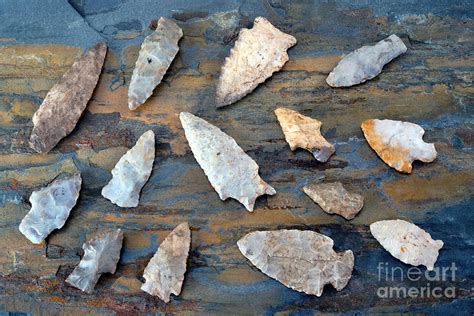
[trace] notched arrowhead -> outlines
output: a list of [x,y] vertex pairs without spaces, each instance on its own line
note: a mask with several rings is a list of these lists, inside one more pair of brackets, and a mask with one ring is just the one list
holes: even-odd
[[20,223],[19,229],[22,234],[29,239],[32,243],[37,244],[41,243],[53,230],[62,228],[69,215],[72,208],[74,207],[79,196],[82,180],[80,174],[72,176],[66,176],[55,180],[46,187],[32,193],[29,200],[32,206],[30,210]]
[[277,231],[256,231],[248,234],[238,241],[237,245],[242,254],[264,273],[292,289],[321,297],[325,284],[332,284],[339,292],[346,286],[351,278],[354,264],[354,257],[351,249],[341,253],[336,253],[333,249],[333,239],[312,231],[288,230],[279,230]]
[[370,225],[370,231],[377,241],[393,256],[403,262],[415,266],[424,265],[429,270],[433,270],[434,266],[439,254],[439,250],[443,247],[444,243],[440,240],[433,240],[430,234],[425,231],[414,224],[410,223],[406,221],[397,219],[398,220],[386,220],[375,222]]
[[108,184],[102,190],[102,195],[113,203],[121,207],[136,207],[139,203],[140,193],[143,187],[148,180],[151,173],[155,156],[155,136],[153,131],[149,130],[140,137],[134,146],[123,155],[111,172],[113,177]]
[[170,295],[173,294],[177,296],[180,294],[186,270],[186,263],[190,247],[191,239],[191,232],[188,223],[184,222],[177,226],[165,239],[160,245],[158,250],[149,262],[144,272],[143,276],[146,281],[142,286],[141,290],[158,297],[166,303],[170,301]]
[[245,206],[248,211],[252,212],[257,198],[264,194],[272,195],[276,193],[275,189],[261,179],[257,172],[259,168],[256,162],[245,153],[232,138],[213,125],[202,119],[186,112],[181,112],[180,118],[187,139],[195,158],[207,176],[211,184],[218,194],[222,201],[230,197],[236,199]]
[[151,35],[147,36],[142,44],[139,54],[132,76],[128,92],[128,105],[130,110],[133,110],[144,103],[152,94],[156,86],[159,85],[166,72],[179,50],[178,43],[183,35],[181,28],[173,21],[162,16],[158,21],[156,29]]
[[392,35],[372,46],[364,46],[345,56],[340,60],[338,64],[329,75],[326,80],[327,84],[333,87],[346,87],[362,83],[375,77],[380,74],[385,64],[389,63],[393,59],[406,52],[407,48],[401,39],[395,35]]
[[63,76],[58,83],[53,86],[44,99],[42,104],[33,116],[33,128],[30,139],[30,147],[39,153],[47,153],[56,146],[59,141],[70,133],[75,127],[92,95],[98,81],[105,58],[107,47],[105,43],[100,43],[87,51],[79,58]]
[[302,148],[310,151],[317,160],[321,162],[326,162],[335,151],[335,147],[326,140],[321,134],[320,130],[322,123],[319,121],[303,115],[293,110],[285,108],[277,108],[275,113],[291,150],[293,151],[297,148]]
[[430,143],[425,143],[422,138],[425,132],[423,128],[418,125],[413,123],[390,120],[385,120],[371,119],[363,122],[361,126],[365,137],[369,144],[386,164],[400,172],[407,173],[412,173],[412,161],[417,160],[425,162],[431,162],[436,159],[437,153],[434,144]]
[[98,235],[84,243],[82,247],[84,251],[84,255],[79,264],[69,276],[66,280],[67,283],[87,293],[92,293],[94,288],[102,274],[107,273],[115,273],[116,267],[120,257],[120,252],[122,247],[123,237],[123,233],[119,228],[118,230],[99,233]]
[[340,182],[335,182],[333,183],[312,183],[303,187],[303,191],[327,213],[330,214],[337,214],[348,220],[352,219],[359,213],[363,206],[364,199],[363,196],[355,193],[351,193],[346,190]]
[[233,103],[239,100],[252,91],[261,83],[271,76],[274,72],[279,71],[288,60],[287,50],[296,44],[296,40],[293,36],[283,33],[272,25],[269,21],[262,17],[257,17],[254,22],[253,29],[241,29],[239,36],[230,54],[226,59],[222,67],[216,93],[216,101],[217,107],[222,107]]

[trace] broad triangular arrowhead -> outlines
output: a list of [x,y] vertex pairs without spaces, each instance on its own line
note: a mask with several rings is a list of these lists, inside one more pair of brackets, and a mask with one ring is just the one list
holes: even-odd
[[107,47],[105,43],[100,43],[85,52],[71,67],[63,76],[60,81],[53,86],[44,99],[42,104],[33,116],[32,120],[34,125],[30,139],[30,147],[39,153],[47,153],[56,146],[59,141],[70,133],[75,127],[87,105],[88,102],[92,95],[98,81],[105,58]]
[[191,240],[191,232],[188,223],[184,222],[177,226],[165,239],[160,245],[158,250],[149,262],[145,269],[143,277],[147,281],[142,285],[141,290],[158,297],[165,302],[169,302],[171,294],[178,295],[180,294],[186,270],[186,263],[189,251]]
[[253,29],[242,29],[234,46],[222,67],[216,93],[216,101],[217,107],[222,107],[233,103],[239,100],[252,91],[261,83],[271,76],[274,72],[279,71],[288,60],[287,50],[291,47],[296,44],[296,40],[293,36],[283,33],[272,25],[269,21],[262,17],[257,17],[254,22]]
[[354,264],[354,257],[351,249],[337,254],[333,249],[333,239],[312,231],[290,230],[279,230],[277,231],[256,231],[248,234],[238,241],[237,245],[242,254],[254,265],[264,273],[292,289],[321,297],[325,284],[332,284],[339,292],[346,286],[351,278]]
[[274,189],[259,177],[258,172],[259,167],[256,162],[245,153],[238,145],[233,138],[229,136],[213,125],[202,119],[186,112],[180,113],[180,119],[190,146],[195,158],[207,176],[211,184],[219,195],[220,199],[224,200],[230,197],[236,199],[245,206],[248,211],[253,211],[254,205],[256,200],[260,195],[267,194],[272,195],[276,193]]

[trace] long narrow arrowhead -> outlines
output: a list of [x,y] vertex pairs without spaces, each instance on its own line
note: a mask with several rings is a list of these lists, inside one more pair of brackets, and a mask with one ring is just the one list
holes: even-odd
[[141,289],[150,294],[158,297],[165,302],[169,302],[171,294],[178,295],[180,294],[186,270],[186,263],[189,251],[191,240],[191,232],[188,223],[184,222],[177,226],[165,239],[160,245],[158,250],[149,262],[145,269],[143,277],[147,281],[142,285]]
[[142,188],[148,180],[152,170],[155,154],[155,136],[153,131],[149,130],[140,137],[137,142],[118,162],[112,171],[112,178],[106,186],[102,190],[102,195],[114,203],[121,207],[134,207],[138,206],[140,194]]
[[158,22],[155,32],[145,38],[141,48],[131,80],[128,93],[128,103],[129,109],[133,110],[145,102],[151,95],[156,86],[160,83],[167,70],[175,57],[179,49],[178,43],[183,34],[181,28],[173,21],[167,18],[161,17]]
[[332,284],[338,292],[346,286],[351,278],[354,264],[354,257],[351,249],[341,253],[336,253],[333,249],[333,239],[312,231],[288,230],[280,230],[276,231],[256,231],[248,234],[239,240],[237,244],[242,254],[254,265],[264,273],[292,289],[321,297],[325,284]]
[[92,95],[98,81],[105,58],[107,47],[105,43],[101,43],[86,51],[71,67],[63,76],[59,82],[53,86],[46,96],[42,104],[33,116],[33,121],[34,127],[31,134],[30,141],[30,147],[39,153],[46,153],[53,149],[59,141],[70,133],[75,127]]
[[91,294],[101,275],[105,273],[115,273],[116,267],[120,257],[120,252],[122,247],[123,233],[120,229],[113,231],[100,233],[95,237],[83,244],[84,255],[79,264],[69,276],[66,280],[67,283],[87,293]]
[[32,242],[36,244],[40,243],[55,229],[60,229],[65,223],[69,215],[71,210],[75,205],[79,195],[82,181],[81,176],[78,174],[73,176],[55,180],[46,187],[32,193],[29,200],[32,206],[29,212],[22,220],[19,227],[20,232],[28,238]]
[[232,138],[213,125],[202,119],[186,112],[180,113],[180,119],[190,146],[195,158],[207,176],[211,184],[219,195],[220,199],[224,200],[230,197],[236,199],[245,206],[248,211],[253,211],[254,205],[256,200],[260,195],[267,194],[272,195],[276,193],[275,189],[261,179],[257,172],[259,168],[256,162],[245,153]]
[[292,36],[282,32],[273,26],[269,21],[262,17],[257,17],[254,22],[253,29],[242,29],[236,42],[234,47],[225,61],[222,67],[216,93],[216,101],[217,107],[222,107],[233,103],[239,100],[252,91],[261,83],[270,77],[274,72],[279,71],[288,60],[287,50],[296,44],[296,39]]

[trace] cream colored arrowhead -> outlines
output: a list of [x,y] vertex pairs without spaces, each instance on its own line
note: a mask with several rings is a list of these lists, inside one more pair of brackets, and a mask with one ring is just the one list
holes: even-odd
[[191,232],[188,223],[184,222],[177,226],[165,239],[160,245],[158,250],[149,262],[145,269],[143,277],[147,281],[142,285],[141,289],[150,294],[158,297],[165,302],[169,302],[171,294],[178,295],[180,294],[186,270],[186,263],[189,251],[191,240]]
[[118,162],[112,171],[112,178],[106,186],[102,190],[102,195],[113,203],[121,207],[138,207],[141,190],[148,180],[152,170],[155,154],[155,136],[153,131],[149,130],[142,135],[138,140],[135,146],[130,149]]
[[310,151],[317,160],[321,162],[326,162],[335,151],[335,147],[326,140],[321,134],[320,130],[322,123],[315,119],[302,115],[296,111],[285,108],[277,108],[275,113],[291,150],[293,151],[297,148],[302,148]]
[[259,177],[258,172],[259,167],[238,145],[235,140],[216,127],[206,121],[187,112],[181,112],[180,118],[185,134],[195,158],[207,176],[211,184],[219,195],[220,199],[224,200],[230,197],[236,199],[245,206],[248,211],[252,212],[256,200],[260,195],[267,194],[272,195],[276,193],[274,189]]
[[386,220],[375,222],[370,225],[370,231],[377,241],[393,256],[403,262],[415,266],[424,265],[429,270],[433,270],[434,266],[439,254],[439,251],[444,245],[441,240],[433,240],[430,234],[417,226],[406,221],[397,219],[398,220]]
[[167,18],[161,17],[158,22],[155,32],[145,38],[142,44],[136,64],[132,76],[128,92],[128,105],[130,110],[133,110],[145,102],[152,94],[156,86],[159,85],[166,72],[179,50],[178,43],[183,35],[181,28],[173,21]]
[[364,46],[347,55],[340,60],[338,64],[329,75],[326,80],[327,84],[333,87],[346,87],[362,83],[375,77],[380,74],[385,64],[389,63],[393,59],[406,52],[407,48],[401,39],[395,35],[392,35],[372,46]]
[[81,117],[94,90],[98,81],[105,58],[107,47],[105,43],[101,43],[88,50],[80,57],[63,76],[60,81],[53,86],[46,96],[42,104],[34,114],[32,120],[34,125],[30,139],[30,147],[39,153],[47,153],[56,146],[58,142],[72,131]]
[[101,233],[84,243],[82,247],[84,251],[84,255],[79,264],[69,276],[66,280],[66,282],[82,291],[89,293],[92,293],[94,288],[102,274],[107,273],[115,274],[116,266],[120,258],[120,252],[122,247],[123,233],[120,229],[113,231],[108,231]]
[[333,183],[312,183],[303,187],[303,191],[327,213],[330,214],[337,214],[348,220],[352,219],[359,213],[363,206],[364,197],[355,193],[351,193],[346,190],[340,182],[335,182]]
[[226,58],[222,67],[216,94],[216,101],[217,107],[222,107],[233,103],[239,100],[252,91],[261,83],[271,76],[274,72],[279,71],[288,60],[287,50],[296,44],[296,40],[293,36],[283,33],[272,25],[269,21],[262,17],[257,17],[254,22],[253,29],[242,29],[233,49],[231,49],[230,55]]
[[336,253],[333,249],[333,239],[312,231],[288,230],[279,230],[277,231],[256,231],[248,234],[238,241],[237,245],[242,254],[264,273],[292,289],[321,297],[325,284],[332,284],[339,292],[346,286],[351,278],[354,264],[354,257],[351,249],[341,253]]
[[32,193],[29,199],[32,207],[29,212],[22,220],[19,227],[20,232],[28,238],[32,243],[37,244],[41,243],[52,231],[63,227],[72,209],[75,205],[79,196],[82,180],[80,174],[72,176],[67,176],[63,178],[58,178],[46,187]]
[[412,161],[417,160],[425,162],[431,162],[436,159],[437,153],[434,144],[430,143],[425,143],[422,138],[425,132],[419,125],[413,123],[390,120],[385,120],[371,119],[363,122],[361,127],[369,144],[386,164],[400,172],[408,173],[412,173]]

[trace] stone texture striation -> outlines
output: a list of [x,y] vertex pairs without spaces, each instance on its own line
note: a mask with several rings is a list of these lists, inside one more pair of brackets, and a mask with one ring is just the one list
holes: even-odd
[[62,228],[67,219],[79,196],[82,181],[81,176],[78,174],[71,176],[66,176],[63,178],[55,180],[45,188],[33,192],[30,197],[31,209],[21,222],[19,228],[20,232],[28,238],[32,243],[37,244],[41,243],[53,230]]
[[339,292],[346,286],[351,278],[354,264],[354,257],[352,251],[348,250],[342,253],[336,253],[333,249],[333,239],[312,231],[288,230],[279,230],[277,231],[257,231],[249,233],[239,240],[237,244],[242,254],[264,273],[292,289],[321,297],[325,284],[332,284]]
[[277,108],[275,112],[286,139],[292,151],[293,151],[297,148],[302,148],[310,151],[317,160],[321,162],[326,162],[335,151],[335,147],[326,140],[321,134],[320,130],[322,123],[315,119],[302,115],[296,111],[286,108]]
[[360,211],[363,207],[364,200],[363,196],[355,193],[351,193],[346,190],[340,182],[335,182],[333,183],[312,183],[303,187],[303,191],[327,213],[330,214],[337,214],[348,220],[353,219]]
[[39,153],[47,153],[56,146],[59,141],[70,133],[75,127],[90,99],[98,81],[105,58],[107,47],[105,43],[100,43],[88,50],[80,57],[63,76],[59,82],[53,86],[44,99],[42,104],[33,116],[32,120],[34,126],[30,138],[30,147]]
[[177,226],[165,239],[160,245],[158,250],[149,262],[144,272],[143,276],[146,280],[140,289],[152,295],[157,296],[167,304],[170,300],[170,294],[178,295],[180,294],[186,270],[186,263],[190,247],[191,239],[191,232],[188,223],[184,222]]
[[361,126],[365,137],[370,146],[374,149],[381,159],[391,167],[400,172],[407,173],[412,173],[412,161],[417,160],[425,162],[431,162],[436,159],[437,153],[434,144],[430,143],[425,143],[422,138],[425,132],[423,128],[418,125],[413,123],[390,120],[385,120],[371,119],[363,122]]
[[399,37],[395,35],[391,35],[385,39],[372,46],[364,46],[343,57],[329,75],[325,81],[332,87],[346,87],[356,85],[362,83],[375,77],[380,74],[385,64],[407,51],[407,48]]
[[67,283],[87,293],[92,293],[94,288],[102,274],[107,273],[115,273],[117,264],[120,258],[120,252],[122,247],[123,237],[123,232],[119,229],[112,231],[108,231],[100,233],[96,236],[83,244],[84,255],[79,264],[69,276],[66,280]]
[[262,17],[257,17],[254,22],[253,29],[241,29],[237,40],[233,48],[223,64],[220,75],[216,93],[216,101],[217,107],[222,107],[233,103],[239,100],[251,92],[261,83],[271,76],[274,72],[279,71],[288,60],[287,50],[296,44],[296,39],[292,36],[284,33],[277,29],[266,19]]
[[258,174],[258,164],[244,152],[238,145],[235,140],[216,127],[204,120],[187,112],[180,113],[180,119],[190,146],[194,156],[208,178],[211,184],[219,195],[220,199],[224,200],[230,197],[236,199],[245,206],[248,211],[252,212],[257,197],[264,194],[272,195],[276,194],[275,189],[262,180]]
[[433,240],[430,234],[425,231],[414,224],[406,221],[397,219],[398,220],[386,220],[375,222],[370,225],[370,231],[377,241],[393,256],[403,262],[415,266],[424,265],[429,270],[433,270],[434,266],[439,254],[439,250],[443,247],[444,243],[440,240]]
[[142,44],[139,54],[132,76],[128,92],[128,105],[130,110],[134,110],[148,99],[157,85],[159,85],[166,72],[179,50],[178,43],[183,35],[181,28],[173,21],[167,18],[162,17],[158,20],[156,30],[150,35],[146,37]]
[[123,155],[111,172],[113,177],[106,186],[102,189],[102,195],[113,203],[121,207],[138,207],[141,190],[150,176],[152,169],[155,156],[155,136],[153,131],[149,130],[140,137],[134,146]]

